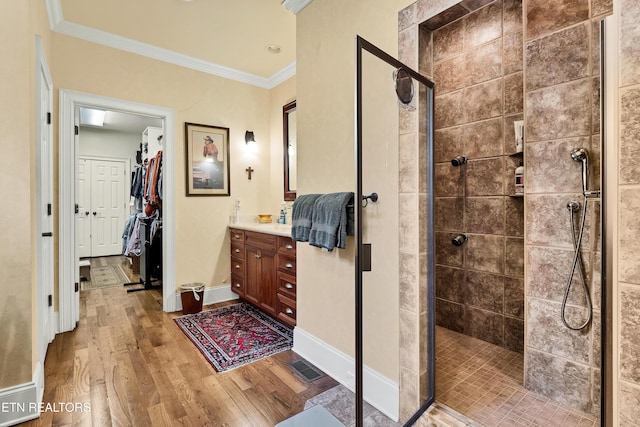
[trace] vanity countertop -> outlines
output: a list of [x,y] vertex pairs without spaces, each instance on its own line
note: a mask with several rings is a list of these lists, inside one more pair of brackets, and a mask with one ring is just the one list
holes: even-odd
[[229,223],[229,228],[245,230],[281,236],[287,237],[291,237],[291,225],[287,224],[269,223],[263,224],[255,222],[239,222],[235,223]]

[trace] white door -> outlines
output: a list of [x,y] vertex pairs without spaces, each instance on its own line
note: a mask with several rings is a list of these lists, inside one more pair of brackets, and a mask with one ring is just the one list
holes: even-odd
[[52,104],[52,84],[46,61],[38,39],[37,47],[39,52],[38,59],[39,64],[37,90],[38,103],[37,146],[39,162],[38,167],[37,193],[38,197],[38,219],[40,231],[38,246],[38,294],[37,301],[38,335],[38,359],[43,365],[47,349],[55,333],[55,327],[51,320],[53,313],[54,263],[53,230],[53,157],[51,144],[52,138],[51,122]]
[[78,255],[80,258],[91,257],[91,199],[90,201],[91,193],[91,161],[86,159],[80,158],[78,162],[78,191],[77,196],[78,204],[77,223],[77,239]]
[[126,160],[118,159],[97,159],[79,158],[77,171],[78,175],[77,184],[78,210],[76,214],[77,238],[77,245],[79,258],[117,255],[122,253],[122,233],[126,216],[126,210],[128,199],[125,189],[128,183]]
[[92,256],[104,256],[122,254],[122,234],[125,218],[125,162],[117,161],[91,160],[91,252]]

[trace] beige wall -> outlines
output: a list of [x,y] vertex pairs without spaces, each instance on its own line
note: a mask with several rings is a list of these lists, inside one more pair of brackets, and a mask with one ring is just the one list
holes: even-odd
[[[174,162],[176,174],[175,184],[176,200],[176,285],[192,282],[202,282],[209,286],[220,286],[229,276],[227,224],[236,198],[241,200],[241,212],[254,214],[267,210],[273,210],[271,176],[271,149],[270,144],[271,118],[270,114],[271,102],[270,91],[83,41],[54,33],[52,71],[55,89],[67,89],[174,109],[176,114],[175,133],[173,140],[176,145]],[[184,121],[230,128],[230,179],[231,197],[185,197],[185,183]],[[244,140],[245,130],[254,130],[258,143],[254,151],[248,150]],[[294,98],[295,86],[289,84],[275,91],[283,98]],[[252,180],[248,180],[245,169],[250,166],[255,170]],[[282,195],[273,195],[274,200],[282,200]]]
[[35,34],[41,34],[45,53],[50,57],[49,34],[43,2],[33,0],[22,2],[1,2],[0,7],[0,38],[4,41],[0,45],[0,55],[3,59],[0,64],[0,139],[3,149],[0,165],[2,187],[0,195],[6,207],[3,211],[0,232],[3,242],[12,242],[11,246],[5,243],[0,250],[0,267],[2,271],[0,282],[0,340],[0,388],[7,387],[31,381],[37,355],[35,319],[34,315],[36,274],[35,263],[35,213],[32,208],[35,204],[35,124],[34,85],[35,55]]
[[[298,194],[355,191],[354,128],[355,38],[358,34],[392,55],[397,57],[397,11],[411,2],[322,0],[313,2],[297,15],[297,105],[299,114],[298,131]],[[354,356],[354,239],[348,238],[346,250],[336,250],[330,254],[304,244],[298,244],[298,327],[335,348],[349,355]],[[377,312],[377,321],[382,325],[389,344],[365,354],[366,364],[394,381],[398,382],[398,327],[397,286],[398,278],[397,255],[398,240],[396,223],[380,229],[390,246],[378,245],[375,249],[396,258],[391,263],[379,266],[375,277],[365,276],[365,282],[375,286],[385,284],[396,291],[387,309]],[[397,183],[397,152],[392,152],[391,165],[380,173]],[[397,109],[387,116],[379,118],[383,121],[397,122]],[[396,194],[390,193],[385,202],[397,203],[397,184]]]

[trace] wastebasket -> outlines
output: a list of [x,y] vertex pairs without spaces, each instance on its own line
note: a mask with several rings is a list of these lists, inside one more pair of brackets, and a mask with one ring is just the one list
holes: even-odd
[[184,284],[180,286],[181,294],[182,306],[182,310],[183,314],[191,314],[200,312],[202,310],[204,289],[204,284],[200,283],[191,283],[189,284]]

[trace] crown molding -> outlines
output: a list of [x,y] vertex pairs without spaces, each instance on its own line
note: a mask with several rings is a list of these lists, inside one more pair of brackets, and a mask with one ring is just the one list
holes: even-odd
[[287,9],[289,10],[296,15],[301,11],[309,4],[313,1],[311,0],[282,0],[281,4]]
[[127,52],[217,76],[267,89],[271,89],[296,74],[296,65],[295,61],[267,78],[200,59],[103,31],[66,21],[63,18],[60,0],[45,0],[51,29],[54,32]]
[[54,32],[56,27],[63,19],[62,10],[60,0],[45,0],[49,23],[50,29]]

